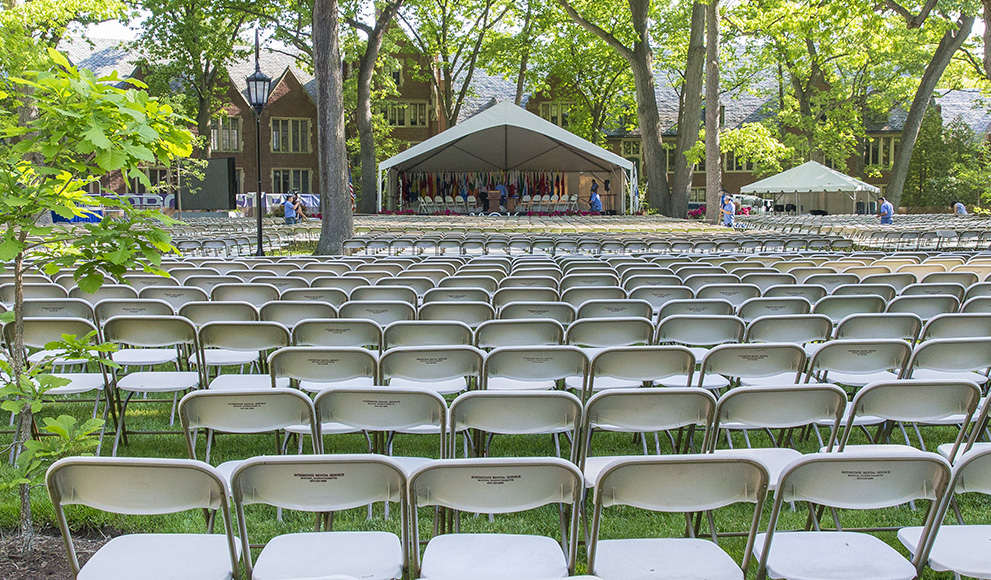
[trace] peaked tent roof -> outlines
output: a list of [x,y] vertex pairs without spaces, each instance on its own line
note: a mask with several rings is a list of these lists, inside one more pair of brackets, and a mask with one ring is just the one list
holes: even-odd
[[573,134],[509,102],[500,102],[435,136],[381,163],[379,170],[425,171],[555,170],[562,171],[612,171],[617,167],[630,171],[633,167],[631,162]]
[[879,193],[881,189],[877,187],[829,168],[815,161],[809,161],[799,166],[748,185],[741,187],[741,194],[772,194],[795,193],[835,192],[866,192]]

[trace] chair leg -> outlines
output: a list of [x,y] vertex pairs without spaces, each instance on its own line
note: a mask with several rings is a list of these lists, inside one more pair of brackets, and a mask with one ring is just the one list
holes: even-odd
[[120,441],[123,433],[126,429],[125,422],[125,418],[126,408],[129,402],[134,395],[134,391],[130,391],[125,398],[121,405],[120,413],[115,434],[115,439],[112,451],[111,456],[116,457]]

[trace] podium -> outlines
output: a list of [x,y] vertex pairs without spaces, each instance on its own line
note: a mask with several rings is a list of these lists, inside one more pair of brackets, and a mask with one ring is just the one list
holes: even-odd
[[498,190],[489,190],[486,192],[487,196],[488,206],[487,211],[492,212],[496,212],[500,211],[501,199],[501,192]]

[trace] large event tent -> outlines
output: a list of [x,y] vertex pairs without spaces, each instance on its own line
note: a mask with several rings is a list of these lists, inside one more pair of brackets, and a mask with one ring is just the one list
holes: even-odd
[[[396,195],[399,173],[500,172],[552,171],[565,175],[571,192],[578,191],[582,176],[611,180],[611,191],[620,193],[612,204],[603,196],[606,204],[621,213],[636,208],[635,186],[637,177],[633,163],[535,115],[509,102],[501,102],[381,163],[379,169],[378,208],[383,204],[383,173],[386,173],[385,186],[390,197]],[[587,199],[587,189],[581,192],[582,200]],[[622,193],[628,193],[629,204]]]
[[857,213],[858,195],[860,201],[866,203],[872,194],[880,194],[879,188],[813,161],[809,162],[759,181],[742,187],[740,193],[748,195],[771,195],[776,201],[789,202],[793,199],[797,213],[805,213],[811,210],[822,210],[831,213]]

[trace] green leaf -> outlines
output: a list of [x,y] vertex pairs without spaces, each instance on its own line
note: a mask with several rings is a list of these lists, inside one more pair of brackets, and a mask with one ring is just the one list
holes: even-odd
[[125,164],[128,156],[122,151],[115,149],[106,149],[97,155],[95,159],[100,168],[108,172],[121,169]]
[[7,261],[11,260],[19,254],[23,250],[24,246],[16,240],[7,238],[0,243],[0,261]]
[[83,137],[87,139],[97,148],[106,150],[112,147],[112,143],[107,137],[102,128],[98,126],[91,126],[90,129],[84,132]]
[[49,56],[54,63],[63,68],[68,69],[72,67],[64,55],[58,51],[52,48],[47,49]]

